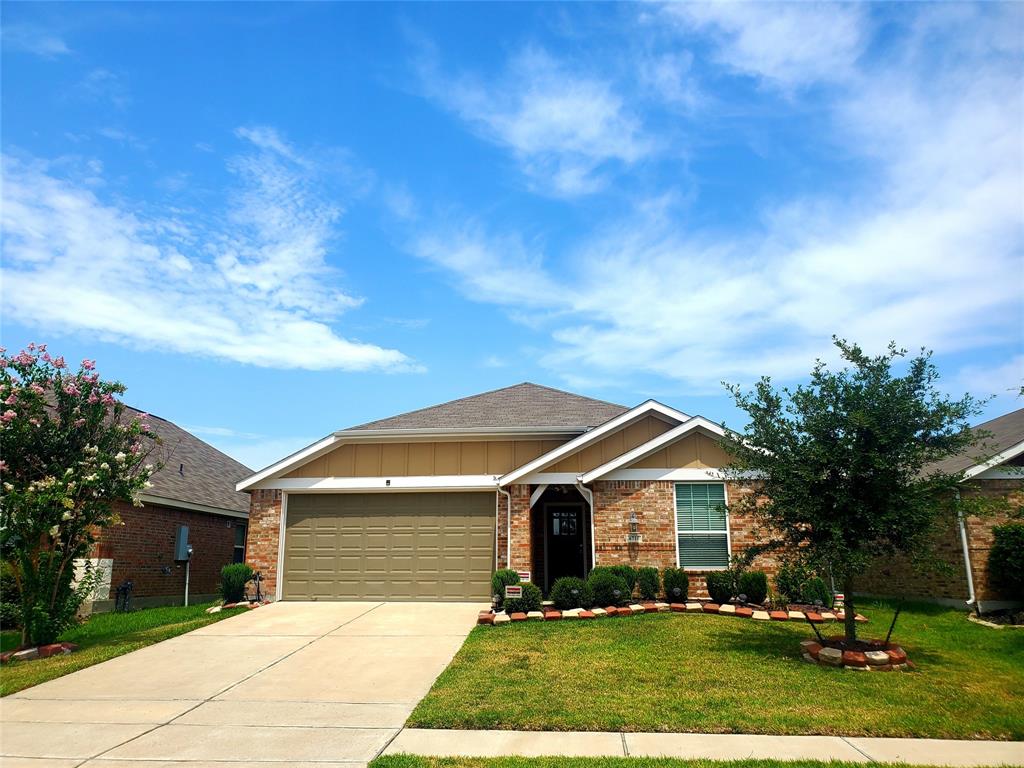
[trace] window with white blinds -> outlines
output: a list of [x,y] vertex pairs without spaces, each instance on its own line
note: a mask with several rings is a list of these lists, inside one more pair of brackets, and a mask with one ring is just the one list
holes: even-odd
[[675,485],[675,492],[679,561],[680,567],[697,570],[729,567],[729,554],[728,524],[725,508],[725,489],[722,483],[681,483]]

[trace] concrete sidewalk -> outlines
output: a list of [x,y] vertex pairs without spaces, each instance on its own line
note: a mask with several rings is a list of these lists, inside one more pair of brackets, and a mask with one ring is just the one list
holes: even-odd
[[413,754],[431,756],[497,757],[506,756],[626,757],[664,757],[694,759],[734,760],[747,758],[786,760],[839,760],[853,762],[890,762],[942,766],[1024,766],[1024,742],[969,741],[819,736],[794,736],[719,734],[483,731],[404,729],[388,746],[384,754]]

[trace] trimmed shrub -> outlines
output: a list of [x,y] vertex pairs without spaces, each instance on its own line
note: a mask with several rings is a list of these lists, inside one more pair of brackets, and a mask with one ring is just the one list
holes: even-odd
[[642,599],[647,600],[653,600],[658,597],[660,590],[660,580],[658,570],[653,567],[640,567],[637,572],[639,592]]
[[606,568],[594,568],[587,579],[587,584],[592,594],[594,604],[600,607],[617,606],[628,597],[628,591],[626,583],[619,575]]
[[1000,589],[1005,597],[1016,600],[1024,598],[1024,523],[1013,522],[993,527],[994,541],[989,555],[988,568],[993,585]]
[[590,608],[593,604],[593,592],[582,579],[575,577],[561,577],[555,581],[551,588],[549,595],[556,609],[565,610],[580,608]]
[[826,583],[821,577],[813,576],[806,581],[802,586],[800,598],[801,602],[807,605],[816,605],[819,600],[823,607],[831,607],[833,602],[833,595]]
[[542,610],[543,597],[541,589],[528,581],[521,584],[522,588],[522,597],[518,598],[510,598],[504,601],[504,608],[507,614],[519,612],[525,613]]
[[[670,602],[685,602],[688,596],[689,578],[685,570],[679,568],[667,567],[662,571],[662,577],[666,599]],[[674,593],[675,588],[679,588],[679,594]]]
[[618,565],[604,566],[596,566],[590,573],[606,571],[614,574],[623,580],[626,586],[626,593],[625,597],[631,597],[633,593],[637,580],[637,570],[631,566],[623,564]]
[[737,587],[738,593],[746,596],[747,602],[758,604],[764,603],[768,593],[768,582],[766,574],[760,571],[745,571],[740,576],[738,580]]
[[776,591],[783,600],[790,602],[798,602],[802,600],[803,585],[814,575],[804,565],[798,562],[785,562],[780,567],[775,578],[775,585]]
[[21,595],[11,567],[8,563],[4,562],[0,564],[0,628],[7,630],[21,628]]
[[221,570],[221,578],[220,593],[225,603],[234,603],[244,600],[247,583],[252,580],[254,573],[253,569],[246,563],[225,565]]
[[728,603],[730,599],[734,596],[734,574],[728,570],[721,571],[712,571],[707,573],[706,577],[707,589],[711,599],[714,603],[721,604]]
[[517,571],[510,569],[499,569],[494,572],[491,579],[492,591],[492,595],[498,596],[496,603],[499,607],[503,604],[504,598],[504,587],[508,585],[516,585],[520,583],[520,578]]

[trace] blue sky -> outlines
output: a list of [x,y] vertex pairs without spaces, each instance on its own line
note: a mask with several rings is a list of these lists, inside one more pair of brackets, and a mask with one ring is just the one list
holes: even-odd
[[95,358],[102,373],[128,385],[127,402],[178,423],[257,468],[337,428],[528,379],[631,405],[649,397],[735,426],[742,422],[718,382],[800,381],[818,356],[831,359],[834,332],[880,351],[888,341],[934,349],[949,391],[996,395],[987,416],[1022,406],[1012,393],[1024,379],[1024,6],[1010,4],[714,5],[514,4],[7,4],[3,8],[3,344],[14,349],[34,340],[73,358]]

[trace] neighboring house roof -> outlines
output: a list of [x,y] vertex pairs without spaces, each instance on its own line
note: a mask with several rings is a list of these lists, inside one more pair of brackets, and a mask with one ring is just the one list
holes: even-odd
[[1024,407],[973,427],[973,432],[986,432],[979,443],[960,453],[928,466],[927,471],[940,471],[950,474],[964,471],[968,476],[972,476],[988,468],[1010,460],[1024,452]]
[[569,429],[583,429],[595,427],[629,410],[623,406],[527,382],[362,424],[344,431],[359,431],[403,429],[427,430],[442,429],[447,430],[493,428],[563,427]]
[[[249,495],[234,490],[236,483],[252,474],[252,470],[171,422],[150,414],[146,420],[162,442],[153,451],[151,463],[164,465],[149,478],[152,485],[142,494],[144,502],[160,503],[164,501],[177,502],[190,507],[203,507],[235,513],[249,513]],[[128,406],[128,411],[137,416],[143,413]]]

